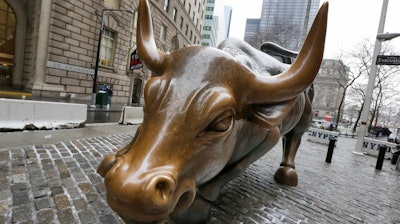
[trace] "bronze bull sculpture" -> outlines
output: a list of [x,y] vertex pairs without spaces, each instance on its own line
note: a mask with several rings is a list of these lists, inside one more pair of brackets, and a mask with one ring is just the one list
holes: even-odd
[[254,48],[239,40],[229,39],[220,44],[219,49],[200,46],[189,46],[168,54],[158,50],[155,43],[149,5],[147,0],[140,0],[137,33],[137,43],[140,57],[153,73],[145,88],[144,119],[131,142],[115,154],[107,156],[101,163],[97,172],[105,178],[106,195],[108,204],[128,223],[147,222],[156,222],[169,218],[178,223],[201,223],[207,221],[211,201],[216,201],[222,186],[240,174],[252,163],[269,151],[283,135],[283,158],[274,180],[281,184],[294,186],[298,183],[294,162],[294,158],[304,132],[310,123],[312,115],[311,95],[307,91],[318,72],[323,55],[326,30],[328,3],[322,6],[305,41],[304,45],[293,65],[289,66]]

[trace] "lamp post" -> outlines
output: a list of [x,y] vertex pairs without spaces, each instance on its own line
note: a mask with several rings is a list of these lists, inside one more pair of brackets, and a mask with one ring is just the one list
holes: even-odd
[[97,88],[97,84],[98,72],[100,55],[101,43],[104,26],[104,15],[105,15],[107,11],[119,11],[133,13],[133,10],[131,9],[122,9],[124,10],[116,9],[108,9],[106,8],[102,10],[101,21],[100,29],[99,33],[99,37],[97,49],[96,60],[94,73],[93,84],[91,102],[91,106],[95,108],[96,100]]
[[385,22],[388,3],[388,0],[383,0],[382,10],[381,13],[380,20],[378,28],[378,33],[376,37],[374,50],[372,58],[370,72],[365,99],[360,121],[361,121],[358,134],[358,137],[355,150],[353,153],[359,155],[363,155],[362,150],[363,145],[365,138],[365,134],[368,121],[370,106],[375,82],[377,73],[377,67],[376,60],[377,62],[377,57],[381,50],[381,42],[389,40],[394,38],[400,36],[400,33],[383,33]]

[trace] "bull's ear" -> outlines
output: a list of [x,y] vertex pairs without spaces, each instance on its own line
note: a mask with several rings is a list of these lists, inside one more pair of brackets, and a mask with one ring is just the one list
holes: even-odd
[[153,26],[151,17],[151,13],[148,0],[140,0],[139,5],[139,9],[137,29],[137,46],[140,57],[144,62],[149,69],[153,72],[153,75],[162,75],[165,69],[166,65],[166,59],[165,61],[166,54],[158,49],[155,42],[153,30]]
[[252,112],[252,116],[249,117],[249,121],[250,121],[262,127],[266,128],[270,128],[275,127],[282,122],[282,120],[288,116],[288,114],[292,109],[296,101],[299,97],[295,97],[295,98],[290,100],[274,104],[266,105],[253,105]]

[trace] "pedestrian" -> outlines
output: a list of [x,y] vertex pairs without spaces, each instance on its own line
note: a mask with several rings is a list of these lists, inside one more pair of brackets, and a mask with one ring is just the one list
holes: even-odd
[[329,131],[333,131],[334,127],[332,123],[331,123],[328,128]]
[[111,86],[107,86],[107,89],[106,90],[108,94],[108,109],[111,105],[112,97],[113,93],[112,88]]

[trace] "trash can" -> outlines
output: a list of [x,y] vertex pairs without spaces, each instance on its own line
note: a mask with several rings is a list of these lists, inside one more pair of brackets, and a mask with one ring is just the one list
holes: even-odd
[[100,107],[105,106],[108,104],[108,93],[105,91],[99,91],[96,95],[96,105],[100,105]]

